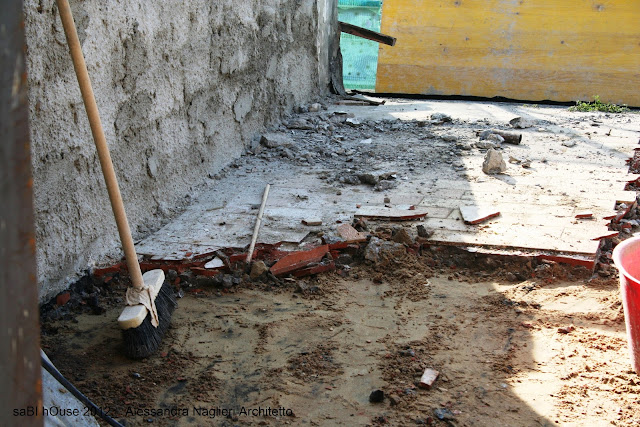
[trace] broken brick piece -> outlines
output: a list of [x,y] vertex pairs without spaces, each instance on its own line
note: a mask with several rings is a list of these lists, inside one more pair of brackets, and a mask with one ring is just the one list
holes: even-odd
[[329,263],[315,265],[305,268],[294,271],[291,274],[295,277],[302,277],[326,272],[335,270],[336,266],[334,261],[327,262]]
[[439,372],[431,368],[426,368],[420,380],[420,384],[419,384],[421,388],[430,389],[438,377],[439,376]]
[[589,219],[593,218],[593,213],[589,211],[584,211],[576,213],[575,218],[578,219]]
[[325,255],[329,252],[329,245],[323,245],[308,251],[298,251],[290,253],[275,263],[270,269],[271,273],[277,276],[283,275],[290,272],[304,268],[311,264],[320,262]]
[[465,223],[470,225],[474,225],[479,224],[492,218],[496,217],[500,215],[500,211],[493,209],[489,208],[485,208],[477,206],[460,206],[460,212],[462,216]]
[[337,231],[341,238],[349,242],[361,242],[366,241],[367,233],[357,231],[356,229],[349,224],[342,224],[337,227]]
[[59,306],[61,306],[67,303],[70,299],[70,294],[69,292],[65,292],[58,295],[57,294],[56,300],[56,304]]

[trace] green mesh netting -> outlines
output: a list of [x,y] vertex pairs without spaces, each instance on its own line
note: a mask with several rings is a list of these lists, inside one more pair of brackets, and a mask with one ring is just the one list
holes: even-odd
[[[342,32],[340,45],[343,58],[343,80],[345,89],[360,89],[371,90],[375,89],[378,56],[378,43],[348,34]],[[338,0],[338,12],[339,20],[344,22],[379,32],[381,23],[381,12],[382,0]]]

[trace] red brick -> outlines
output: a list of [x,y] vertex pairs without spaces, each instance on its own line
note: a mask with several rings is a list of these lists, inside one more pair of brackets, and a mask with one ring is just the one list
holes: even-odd
[[320,264],[306,268],[298,270],[291,273],[294,277],[301,277],[316,274],[322,273],[335,270],[336,268],[334,261],[332,261],[327,264]]
[[102,277],[106,275],[111,274],[117,273],[121,271],[123,266],[123,263],[119,263],[112,266],[103,268],[98,268],[94,269],[93,274],[96,277]]
[[304,268],[310,264],[319,262],[329,251],[329,245],[323,245],[308,251],[298,251],[288,254],[273,265],[270,270],[272,274],[277,275],[275,276],[283,275],[290,272]]
[[60,294],[56,297],[56,304],[59,306],[65,305],[70,299],[70,294],[69,292],[65,292]]
[[552,255],[543,254],[538,256],[537,259],[552,261],[571,265],[576,266],[583,266],[591,270],[595,267],[595,260],[586,259],[582,258],[576,258],[568,256]]
[[438,377],[439,376],[439,372],[431,368],[427,368],[424,372],[420,380],[419,386],[422,388],[430,389]]

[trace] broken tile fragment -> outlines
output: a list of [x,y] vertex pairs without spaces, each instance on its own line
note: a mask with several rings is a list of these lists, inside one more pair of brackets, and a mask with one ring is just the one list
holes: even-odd
[[427,209],[423,208],[417,208],[414,210],[405,210],[401,209],[372,206],[361,206],[355,216],[362,218],[390,220],[411,220],[423,218],[427,215]]
[[500,211],[490,208],[481,207],[477,206],[460,206],[460,212],[462,216],[465,223],[472,225],[479,224],[490,219],[500,215]]
[[592,219],[593,217],[593,212],[589,211],[584,211],[576,213],[575,218],[578,219]]
[[357,231],[355,228],[348,224],[341,224],[337,227],[337,231],[341,238],[347,241],[354,242],[359,242],[366,241],[367,233]]
[[206,263],[204,267],[207,269],[211,269],[220,268],[224,266],[224,264],[222,260],[218,257],[216,257],[210,261]]
[[290,272],[307,267],[311,264],[320,262],[324,256],[329,252],[329,245],[323,245],[308,251],[297,251],[287,255],[276,262],[270,269],[271,273],[276,276],[283,275]]
[[322,225],[322,219],[314,217],[310,218],[306,218],[302,220],[302,222],[304,225],[311,226],[317,226]]
[[426,368],[420,380],[420,386],[421,388],[430,389],[438,377],[439,376],[439,372],[438,371],[431,368]]

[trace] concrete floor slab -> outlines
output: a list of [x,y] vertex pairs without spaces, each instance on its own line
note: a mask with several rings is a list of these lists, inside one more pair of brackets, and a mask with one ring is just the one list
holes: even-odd
[[[595,259],[600,242],[593,239],[608,233],[607,222],[603,218],[615,215],[616,202],[633,203],[637,197],[635,191],[624,191],[625,184],[639,177],[629,173],[625,162],[637,147],[640,119],[637,114],[572,113],[564,107],[528,106],[516,104],[479,102],[390,100],[383,106],[356,106],[332,105],[327,112],[305,114],[314,129],[302,131],[281,126],[278,130],[297,142],[293,147],[260,148],[238,161],[182,214],[157,232],[137,244],[138,252],[148,257],[172,259],[188,258],[226,247],[246,248],[249,244],[265,184],[272,184],[258,243],[290,242],[298,245],[309,233],[330,230],[340,223],[348,223],[364,209],[407,209],[413,205],[429,214],[421,223],[435,231],[430,241],[440,243],[569,254]],[[530,167],[508,162],[506,174],[488,176],[481,171],[485,150],[473,147],[481,130],[499,129],[523,134],[522,143],[518,145],[503,144],[500,150],[505,159],[530,160]],[[501,215],[484,224],[467,226],[459,217],[459,207],[473,205],[500,211]],[[363,173],[378,176],[386,171],[395,171],[394,179],[379,182],[377,186],[361,184],[357,175]],[[511,129],[507,122],[516,117],[525,117],[536,122],[531,129]],[[436,124],[429,122],[432,113],[445,113],[453,119],[450,123]],[[575,220],[575,212],[592,210],[594,220]],[[361,125],[353,126],[344,122],[345,114],[335,115],[336,110],[353,115]],[[302,219],[320,217],[323,223],[320,227],[303,225]]]

